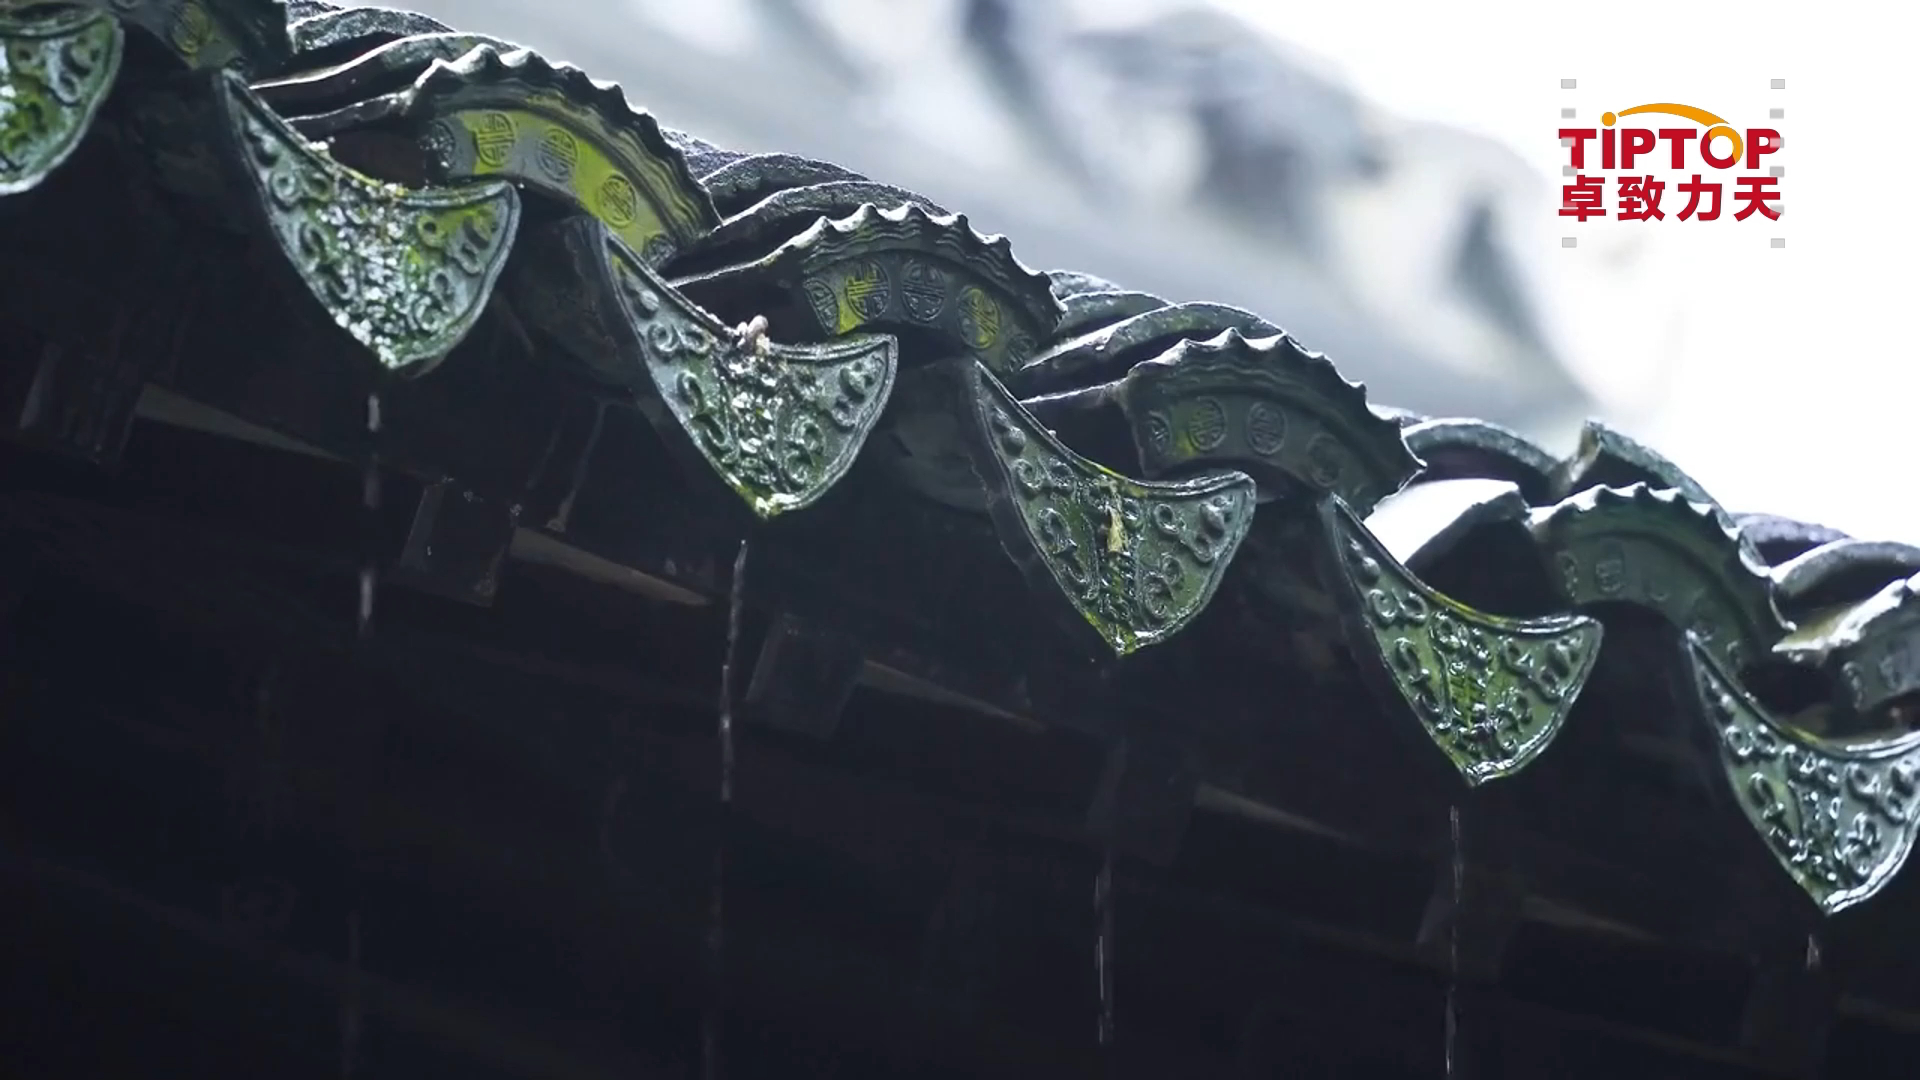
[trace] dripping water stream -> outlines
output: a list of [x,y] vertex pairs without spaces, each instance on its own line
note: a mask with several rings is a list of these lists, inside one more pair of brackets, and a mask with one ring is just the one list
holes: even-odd
[[379,442],[381,427],[381,394],[377,388],[368,394],[366,416],[366,452],[363,476],[363,507],[362,546],[358,582],[356,638],[363,641],[372,634],[379,549],[381,493]]
[[744,590],[749,548],[748,540],[741,540],[731,573],[726,643],[721,666],[717,729],[719,764],[716,825],[706,943],[709,986],[709,999],[702,1029],[702,1059],[704,1080],[718,1080],[722,1073],[720,1057],[722,1019],[724,1007],[725,879],[733,795],[735,754],[733,722],[733,673],[737,657],[744,603]]
[[1095,969],[1098,991],[1097,1043],[1107,1061],[1111,1075],[1115,1035],[1114,1018],[1114,915],[1113,850],[1110,844],[1104,848],[1101,866],[1095,879],[1094,898],[1096,922]]
[[[382,499],[380,440],[382,428],[382,405],[381,386],[377,384],[368,394],[366,405],[359,562],[356,599],[355,642],[364,647],[372,637],[379,561],[381,557],[382,525],[381,517]],[[346,934],[348,980],[340,1001],[340,1075],[343,1080],[352,1080],[358,1071],[365,1024],[365,1009],[362,986],[360,887],[357,864],[348,887],[357,898],[348,915]]]
[[1448,977],[1445,1002],[1444,1027],[1444,1068],[1446,1077],[1450,1080],[1456,1075],[1456,1047],[1458,1031],[1459,934],[1465,870],[1461,834],[1461,814],[1458,805],[1449,806],[1449,840],[1451,864],[1451,890],[1448,926]]

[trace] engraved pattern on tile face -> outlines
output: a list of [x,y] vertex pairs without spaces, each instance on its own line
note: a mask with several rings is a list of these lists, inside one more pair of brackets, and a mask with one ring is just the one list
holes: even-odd
[[490,112],[479,116],[471,129],[476,161],[485,168],[497,170],[502,168],[508,163],[518,136],[517,128],[512,118],[502,112]]

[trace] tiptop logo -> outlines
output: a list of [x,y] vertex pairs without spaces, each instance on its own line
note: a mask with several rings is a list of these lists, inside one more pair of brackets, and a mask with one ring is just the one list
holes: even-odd
[[[1780,218],[1780,180],[1785,168],[1773,164],[1762,173],[1761,158],[1777,153],[1783,145],[1779,131],[1769,128],[1747,128],[1744,133],[1716,114],[1688,105],[1658,102],[1601,114],[1601,128],[1560,128],[1559,137],[1568,154],[1559,216],[1583,221],[1611,216],[1619,221],[1716,221],[1725,213],[1734,221],[1745,221],[1756,214],[1770,221]],[[1616,127],[1630,117],[1646,117],[1645,123],[1670,123],[1654,117],[1670,117],[1691,122],[1692,126]]]

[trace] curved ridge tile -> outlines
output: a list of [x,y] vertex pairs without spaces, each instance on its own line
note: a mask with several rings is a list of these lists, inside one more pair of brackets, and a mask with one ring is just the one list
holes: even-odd
[[318,106],[339,105],[389,90],[397,79],[411,80],[436,60],[450,62],[483,45],[506,51],[517,47],[503,40],[481,35],[458,33],[436,33],[396,39],[357,54],[344,61],[316,69],[297,71],[252,83],[253,91],[284,115],[293,115]]
[[1375,539],[1381,542],[1392,556],[1415,573],[1443,558],[1474,530],[1487,525],[1524,523],[1531,509],[1517,485],[1501,480],[1464,478],[1444,480],[1419,480],[1380,501],[1363,522]]
[[967,441],[1003,546],[1039,592],[1064,598],[1077,623],[1090,628],[1121,656],[1170,638],[1199,614],[1213,595],[1252,523],[1256,485],[1245,473],[1225,472],[1174,482],[1136,481],[1079,456],[1050,433],[977,361],[956,365],[964,405],[971,414]]
[[698,178],[702,178],[730,164],[752,155],[745,152],[726,149],[686,132],[662,125],[660,129],[663,137],[669,145],[683,155],[692,174]]
[[800,219],[838,218],[856,212],[863,204],[889,207],[914,205],[931,215],[942,216],[949,212],[914,192],[861,179],[826,182],[776,191],[747,208],[727,217],[710,233],[685,253],[692,254],[751,244]]
[[709,170],[695,170],[717,205],[743,207],[785,190],[821,184],[868,180],[864,176],[837,165],[790,154],[771,153],[765,154],[734,155],[723,164]]
[[478,318],[505,263],[519,220],[519,200],[512,187],[498,181],[416,192],[367,178],[341,165],[304,139],[253,95],[237,74],[217,75],[217,90],[231,138],[233,164],[244,173],[265,227],[309,291],[335,323],[372,352],[386,369],[418,373],[434,365],[464,337]]
[[1023,391],[1042,392],[1093,377],[1117,378],[1141,351],[1166,346],[1173,339],[1211,338],[1230,329],[1253,337],[1284,335],[1284,331],[1251,312],[1228,305],[1209,302],[1190,302],[1166,305],[1051,345],[1023,364],[1018,374]]
[[72,155],[84,138],[117,79],[123,54],[125,34],[116,19],[102,13],[59,9],[33,17],[0,12],[0,196],[19,194],[39,186]]
[[1408,448],[1425,463],[1422,479],[1494,479],[1514,483],[1531,503],[1544,503],[1554,499],[1555,474],[1560,465],[1550,453],[1525,437],[1501,425],[1472,418],[1442,418],[1412,422],[1403,432]]
[[1093,329],[1106,326],[1169,306],[1166,300],[1152,294],[1120,289],[1107,289],[1060,294],[1065,313],[1057,329],[1056,334],[1078,336]]
[[941,333],[959,351],[978,358],[996,372],[1014,369],[1057,324],[1061,311],[1045,276],[1020,264],[1005,237],[976,233],[964,215],[934,215],[913,204],[883,210],[868,204],[846,218],[820,221],[761,259],[677,281],[688,290],[718,288],[750,279],[770,282],[804,302],[823,334],[838,335],[869,327],[916,327]]
[[1805,615],[1820,607],[1862,600],[1893,582],[1920,573],[1920,546],[1888,541],[1870,541],[1847,538],[1824,544],[1776,566],[1772,571],[1776,601],[1788,615]]
[[1062,302],[1065,314],[1055,332],[1056,337],[1072,336],[1168,305],[1168,301],[1159,296],[1125,288],[1106,279],[1079,271],[1053,270],[1047,272],[1053,292]]
[[1135,364],[1120,382],[1115,396],[1127,414],[1146,473],[1159,477],[1199,469],[1234,468],[1253,474],[1265,491],[1298,489],[1336,494],[1362,514],[1417,474],[1421,462],[1407,449],[1399,425],[1369,410],[1364,384],[1347,381],[1325,356],[1305,349],[1285,334],[1248,338],[1234,328],[1203,341],[1183,339],[1156,358]]
[[1675,489],[1656,490],[1641,482],[1624,489],[1593,487],[1531,516],[1530,528],[1563,595],[1577,606],[1617,601],[1643,607],[1703,641],[1728,668],[1737,671],[1760,658],[1789,629],[1773,606],[1771,580],[1755,549],[1738,534],[1717,507],[1692,501]]
[[363,49],[406,37],[455,34],[454,29],[428,16],[411,11],[373,6],[326,9],[301,18],[297,13],[287,29],[294,49],[301,54],[347,46],[355,46]]
[[1846,533],[1824,526],[1767,514],[1740,513],[1733,516],[1739,531],[1752,542],[1769,564],[1776,566],[1822,545],[1851,538]]
[[[170,21],[168,39],[175,52],[197,69],[237,64],[249,73],[277,70],[288,63],[294,52],[289,18],[281,0],[168,0],[176,6],[177,15]],[[204,21],[191,14],[196,5],[204,4],[213,16]]]
[[1112,291],[1122,290],[1122,286],[1107,279],[1080,271],[1055,269],[1045,272],[1056,296],[1064,297],[1080,293]]
[[90,0],[89,6],[99,9],[138,29],[165,48],[191,70],[209,70],[235,65],[254,70],[271,70],[285,63],[291,54],[286,9],[276,0]]
[[1833,610],[1809,622],[1774,646],[1774,655],[1799,664],[1823,668],[1836,676],[1851,708],[1860,715],[1876,711],[1903,697],[1920,693],[1920,573],[1891,583],[1861,602]]
[[1404,429],[1431,420],[1429,416],[1402,407],[1374,404],[1369,407],[1376,415],[1394,422]]
[[480,46],[451,62],[435,61],[407,89],[296,122],[309,135],[326,136],[380,121],[405,120],[421,125],[420,141],[437,176],[447,180],[506,178],[572,204],[601,220],[653,266],[661,265],[719,224],[718,213],[680,151],[668,143],[653,116],[631,106],[618,86],[594,81],[576,67],[551,63],[530,50]]
[[1911,851],[1920,817],[1920,732],[1877,742],[1842,743],[1814,738],[1776,719],[1732,677],[1711,648],[1689,637],[1688,653],[1705,720],[1712,730],[1722,773],[1744,815],[1781,868],[1830,916],[1872,897],[1899,871]]
[[1593,487],[1625,488],[1638,483],[1646,483],[1650,488],[1678,490],[1691,503],[1710,505],[1732,525],[1731,519],[1705,489],[1670,460],[1643,444],[1597,420],[1589,420],[1583,428],[1578,446],[1573,455],[1555,468],[1553,480],[1554,497],[1563,498]]
[[1409,708],[1427,737],[1470,787],[1520,771],[1543,752],[1563,725],[1597,659],[1603,631],[1597,620],[1574,614],[1519,620],[1479,612],[1434,590],[1404,566],[1336,495],[1321,501],[1323,573],[1338,597],[1348,644],[1368,675],[1368,682],[1391,713]]

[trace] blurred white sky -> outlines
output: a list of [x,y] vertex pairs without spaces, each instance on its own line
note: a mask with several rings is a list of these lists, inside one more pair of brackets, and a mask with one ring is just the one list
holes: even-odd
[[[1904,128],[1917,70],[1909,55],[1920,20],[1910,0],[1815,4],[1760,0],[1672,0],[1650,4],[1573,4],[1523,0],[1215,0],[1292,44],[1320,55],[1360,93],[1393,114],[1468,128],[1504,141],[1533,164],[1551,184],[1520,242],[1545,279],[1560,327],[1585,378],[1610,401],[1610,419],[1675,459],[1730,508],[1800,516],[1868,537],[1920,541],[1920,504],[1905,486],[1916,470],[1917,348],[1907,312],[1919,287],[1920,143]],[[1576,107],[1580,126],[1596,126],[1598,113],[1653,102],[1684,102],[1725,116],[1737,128],[1775,126],[1786,145],[1766,162],[1784,165],[1782,219],[1699,223],[1663,222],[1575,224],[1557,217],[1562,106]],[[1561,249],[1561,235],[1580,236],[1579,248]],[[1786,108],[1784,120],[1768,121],[1770,107]]]

